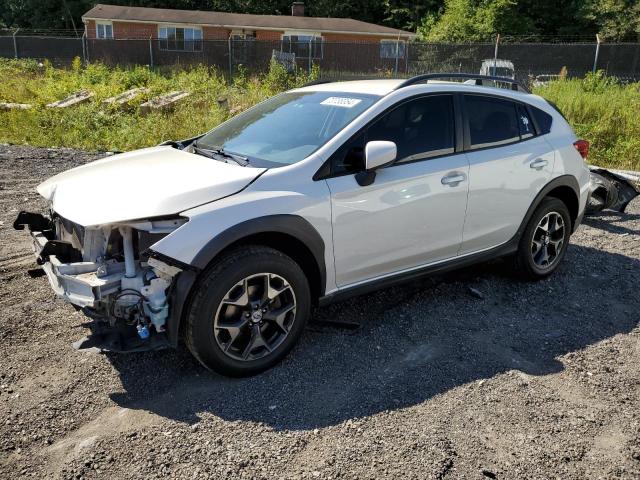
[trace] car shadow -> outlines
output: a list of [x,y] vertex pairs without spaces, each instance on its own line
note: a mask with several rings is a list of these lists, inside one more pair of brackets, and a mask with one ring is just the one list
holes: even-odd
[[177,421],[195,423],[206,413],[230,421],[240,420],[263,423],[277,430],[312,429],[418,404],[451,389],[512,370],[518,370],[531,375],[544,375],[561,371],[564,365],[557,358],[636,327],[640,301],[636,294],[640,262],[629,257],[571,244],[564,263],[554,276],[544,281],[529,283],[515,280],[502,260],[384,290],[317,310],[313,320],[359,321],[362,325],[356,332],[310,325],[297,348],[282,364],[253,378],[228,379],[206,371],[184,349],[125,355],[107,355],[120,376],[123,391],[110,396],[121,407],[146,410]]

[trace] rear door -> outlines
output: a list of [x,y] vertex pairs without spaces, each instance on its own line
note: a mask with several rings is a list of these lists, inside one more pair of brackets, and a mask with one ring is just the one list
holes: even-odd
[[506,242],[513,237],[537,193],[551,179],[554,163],[554,151],[543,136],[537,135],[528,109],[524,104],[500,97],[465,94],[465,143],[469,165],[469,200],[460,255],[490,248]]
[[[341,147],[332,158],[333,177],[327,180],[331,194],[336,280],[339,287],[456,256],[460,246],[467,202],[468,179],[468,162],[456,135],[453,95],[442,94],[425,96],[409,100],[390,110]],[[353,175],[363,168],[363,150],[367,141],[388,140],[396,143],[398,149],[397,162],[391,166],[377,170],[375,181],[370,185],[360,187]]]

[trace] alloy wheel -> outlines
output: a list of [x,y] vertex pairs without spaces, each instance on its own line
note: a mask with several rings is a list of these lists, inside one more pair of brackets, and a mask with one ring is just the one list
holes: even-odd
[[296,296],[291,286],[282,276],[272,273],[259,273],[247,277],[238,282],[226,293],[217,310],[214,321],[214,333],[217,344],[226,355],[236,360],[249,361],[260,359],[270,354],[281,345],[288,335],[295,320],[296,306]]
[[556,212],[549,212],[541,219],[533,233],[531,248],[532,259],[536,266],[542,269],[546,269],[552,266],[558,258],[563,248],[565,236],[565,224],[563,216]]

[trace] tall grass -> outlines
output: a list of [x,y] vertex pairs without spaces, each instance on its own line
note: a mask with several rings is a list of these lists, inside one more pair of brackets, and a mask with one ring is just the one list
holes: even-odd
[[[32,61],[0,59],[0,101],[33,104],[32,110],[0,112],[0,142],[27,144],[50,147],[57,146],[75,147],[91,150],[128,150],[157,144],[168,139],[186,138],[213,128],[231,115],[279,92],[302,84],[317,77],[319,72],[289,74],[279,65],[273,64],[267,74],[251,76],[241,69],[230,83],[217,70],[201,66],[190,70],[161,72],[142,67],[129,69],[111,68],[98,64],[83,67],[78,59],[70,69],[61,69]],[[535,92],[557,104],[579,135],[591,142],[590,163],[625,169],[640,170],[640,83],[624,85],[600,72],[581,79],[562,79],[537,88]],[[148,98],[174,90],[185,90],[192,94],[172,112],[155,112],[145,116],[140,114],[139,105]],[[134,87],[146,87],[150,90],[124,109],[102,106],[102,100]],[[90,102],[66,109],[47,109],[45,104],[62,98],[81,89],[88,89],[95,94]],[[227,99],[226,104],[217,102],[220,97]]]
[[622,84],[616,78],[606,77],[601,71],[594,74],[589,74],[583,79],[569,79],[559,80],[537,88],[535,92],[556,104],[574,128],[578,136],[591,142],[589,163],[614,168],[640,171],[640,83]]
[[[76,60],[70,69],[61,69],[31,61],[0,60],[0,102],[30,103],[35,107],[29,110],[0,112],[0,142],[52,147],[57,146],[73,147],[91,150],[127,150],[154,145],[166,140],[185,138],[209,130],[228,118],[231,113],[240,111],[279,92],[305,83],[317,75],[315,71],[310,75],[300,72],[289,74],[279,64],[273,64],[268,73],[260,76],[249,76],[241,70],[230,84],[214,69],[201,66],[190,70],[161,72],[142,67],[130,69],[109,68],[99,64],[91,64],[85,68]],[[191,95],[178,104],[172,112],[154,112],[144,116],[140,113],[139,105],[150,98],[174,90],[185,90]],[[118,108],[102,105],[102,100],[134,87],[147,87],[149,92],[140,96],[125,108]],[[46,104],[63,98],[83,88],[95,94],[89,102],[65,109],[45,108]],[[223,97],[227,102],[218,102]]]

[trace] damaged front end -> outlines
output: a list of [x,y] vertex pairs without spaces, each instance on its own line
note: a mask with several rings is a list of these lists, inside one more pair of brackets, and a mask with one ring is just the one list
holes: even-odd
[[79,348],[94,348],[107,351],[131,351],[163,348],[170,345],[165,334],[169,315],[169,297],[178,275],[182,272],[182,268],[155,257],[149,247],[185,223],[187,219],[182,217],[118,223],[93,227],[83,227],[52,212],[49,216],[21,211],[14,223],[14,229],[23,230],[26,226],[30,232],[37,263],[42,266],[55,293],[83,311],[94,321],[90,325],[93,335],[75,345]]

